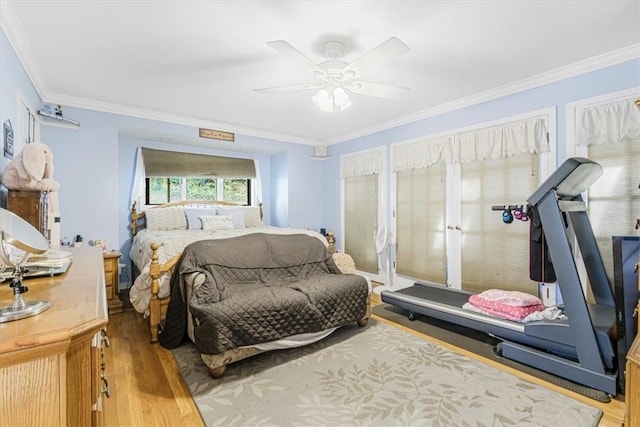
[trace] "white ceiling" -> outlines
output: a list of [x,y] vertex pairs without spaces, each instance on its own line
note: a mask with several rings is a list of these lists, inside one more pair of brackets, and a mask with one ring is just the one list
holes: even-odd
[[[144,117],[302,143],[334,143],[492,97],[591,69],[640,56],[640,1],[232,1],[60,1],[2,0],[2,25],[43,99],[47,102]],[[265,42],[284,39],[315,61],[322,62],[321,44],[328,40],[341,40],[347,47],[343,59],[349,63],[392,36],[396,36],[409,46],[411,51],[369,73],[366,80],[411,88],[401,99],[391,100],[353,94],[353,107],[340,113],[322,113],[309,101],[313,92],[303,91],[258,94],[252,89],[314,82],[312,73],[269,47]]]

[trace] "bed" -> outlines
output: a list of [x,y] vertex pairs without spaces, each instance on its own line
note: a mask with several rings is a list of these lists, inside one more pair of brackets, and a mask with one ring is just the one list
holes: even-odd
[[[148,316],[151,342],[157,343],[159,331],[166,317],[167,308],[170,300],[170,282],[173,271],[180,259],[184,248],[192,243],[204,240],[227,239],[255,233],[278,234],[303,234],[314,237],[321,241],[330,253],[335,253],[333,234],[326,236],[311,230],[275,227],[262,224],[261,206],[253,207],[240,206],[232,203],[219,201],[191,201],[187,202],[176,202],[152,207],[144,211],[138,211],[134,203],[131,209],[131,243],[130,258],[132,262],[132,272],[136,276],[130,292],[130,299],[136,311]],[[322,333],[311,336],[300,337],[300,341],[275,342],[257,347],[245,346],[205,360],[213,376],[220,376],[225,369],[219,367],[251,355],[274,348],[294,347],[322,339]],[[355,273],[355,266],[347,254],[335,254],[335,264],[344,272]],[[196,274],[192,274],[186,278],[189,287],[203,279]],[[371,282],[367,279],[370,294]],[[369,306],[366,319],[370,312]]]

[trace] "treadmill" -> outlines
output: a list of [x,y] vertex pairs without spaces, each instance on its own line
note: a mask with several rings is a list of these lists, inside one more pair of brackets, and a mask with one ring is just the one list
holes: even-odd
[[[616,308],[612,288],[608,280],[581,194],[591,186],[603,173],[601,165],[588,159],[575,157],[567,160],[527,199],[530,209],[537,210],[551,260],[564,302],[565,320],[546,320],[521,323],[462,309],[472,293],[443,286],[417,282],[408,288],[381,292],[381,301],[409,311],[409,319],[414,320],[416,314],[422,314],[490,334],[501,340],[495,350],[503,356],[592,388],[616,395],[618,371],[615,342]],[[570,229],[572,229],[583,258],[595,304],[587,303],[572,251]]]

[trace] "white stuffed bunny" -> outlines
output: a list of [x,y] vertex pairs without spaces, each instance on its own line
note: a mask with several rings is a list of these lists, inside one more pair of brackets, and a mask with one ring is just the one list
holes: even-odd
[[33,142],[26,145],[10,162],[5,169],[2,175],[2,182],[8,189],[15,190],[40,191],[57,191],[60,186],[58,182],[53,179],[53,156],[49,147],[42,143],[38,142]]

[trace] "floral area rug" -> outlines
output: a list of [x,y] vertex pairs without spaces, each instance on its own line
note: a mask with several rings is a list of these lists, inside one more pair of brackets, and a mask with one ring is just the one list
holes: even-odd
[[350,325],[340,329],[324,340],[305,347],[267,352],[230,365],[221,379],[212,379],[194,347],[186,344],[172,351],[181,373],[207,426],[504,426],[596,426],[602,414],[600,410],[449,350],[372,318],[365,329]]

